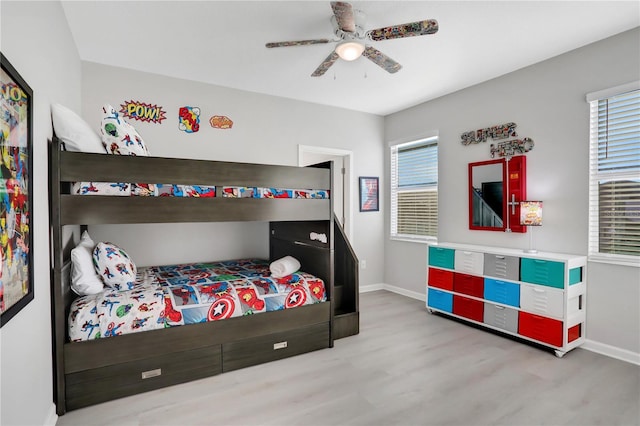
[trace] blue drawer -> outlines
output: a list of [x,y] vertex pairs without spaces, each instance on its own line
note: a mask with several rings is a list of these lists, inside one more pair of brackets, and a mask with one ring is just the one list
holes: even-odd
[[560,262],[543,260],[539,259],[521,258],[521,281],[564,289],[564,263]]
[[520,307],[520,284],[488,278],[485,278],[484,283],[484,299],[499,303],[516,307]]
[[429,246],[429,250],[428,254],[429,260],[429,265],[439,267],[450,269],[454,269],[454,260],[455,250],[451,249],[434,246]]
[[452,313],[453,309],[453,294],[438,290],[429,288],[427,298],[427,306],[436,309],[447,312]]

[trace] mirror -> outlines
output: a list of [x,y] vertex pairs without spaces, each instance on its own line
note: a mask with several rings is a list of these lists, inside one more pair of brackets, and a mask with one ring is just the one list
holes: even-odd
[[520,156],[473,163],[468,165],[469,183],[469,229],[512,232],[526,232],[526,227],[519,225],[519,201],[526,199],[525,182],[525,156]]

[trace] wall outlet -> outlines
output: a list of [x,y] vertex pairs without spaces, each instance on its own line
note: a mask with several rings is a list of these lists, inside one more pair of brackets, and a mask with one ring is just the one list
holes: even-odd
[[367,265],[367,261],[365,260],[360,260],[360,265],[362,269],[366,269]]

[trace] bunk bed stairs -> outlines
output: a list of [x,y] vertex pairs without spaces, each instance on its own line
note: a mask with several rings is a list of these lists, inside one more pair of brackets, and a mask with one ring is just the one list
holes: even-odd
[[338,339],[358,334],[359,332],[359,309],[358,305],[359,283],[359,277],[358,273],[359,263],[354,251],[341,225],[334,217],[334,300],[334,318],[333,335],[334,339]]

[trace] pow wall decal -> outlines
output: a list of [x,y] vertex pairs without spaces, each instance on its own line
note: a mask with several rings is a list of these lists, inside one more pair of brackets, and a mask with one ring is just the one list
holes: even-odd
[[233,121],[229,118],[226,116],[222,116],[214,115],[209,120],[211,127],[218,129],[231,129],[233,125]]
[[200,108],[188,106],[184,106],[179,109],[179,129],[187,133],[193,133],[199,131],[200,116]]
[[149,104],[142,102],[130,100],[125,102],[119,106],[121,106],[120,112],[126,117],[140,121],[161,124],[162,120],[166,119],[165,112],[161,106]]

